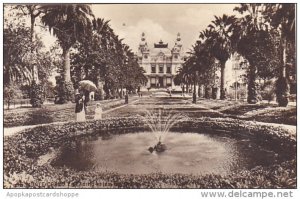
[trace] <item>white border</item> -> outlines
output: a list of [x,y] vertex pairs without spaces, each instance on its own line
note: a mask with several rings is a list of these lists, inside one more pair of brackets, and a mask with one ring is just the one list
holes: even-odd
[[[0,156],[1,162],[0,166],[1,170],[0,179],[0,191],[1,189],[0,198],[11,198],[6,196],[8,192],[13,193],[29,192],[33,193],[37,193],[44,192],[44,193],[61,192],[66,193],[75,192],[79,193],[79,198],[116,198],[121,199],[125,198],[136,199],[154,199],[163,198],[180,199],[184,198],[191,199],[195,198],[200,199],[201,197],[200,192],[205,191],[223,191],[227,193],[233,190],[215,189],[207,189],[203,190],[199,189],[130,189],[132,190],[124,189],[54,189],[36,189],[32,190],[28,189],[20,189],[16,190],[8,189],[3,190],[3,135],[3,113],[1,110],[0,116],[2,129],[1,127],[0,146]],[[1,3],[0,20],[2,28],[1,27],[0,34],[1,34],[0,43],[3,44],[3,3],[72,3],[252,3],[252,1],[233,0],[231,1],[215,1],[217,0],[207,1],[189,0],[185,2],[183,1],[161,1],[157,0],[147,1],[135,1],[131,0],[123,1],[118,0],[104,1],[91,1],[87,2],[75,0],[71,1],[67,0],[60,1],[48,0],[45,2],[41,0],[24,0],[20,1],[12,0],[7,0],[2,2]],[[255,189],[241,190],[250,192],[255,191],[270,191],[274,193],[278,191],[293,191],[293,198],[300,198],[299,187],[299,181],[297,190],[259,190]],[[297,1],[291,1],[277,0],[269,1],[263,1],[263,3],[297,3]],[[0,59],[3,63],[3,45],[0,52]],[[0,99],[3,99],[3,85],[1,85]],[[0,82],[3,82],[3,71],[0,76]],[[0,109],[3,110],[3,103],[0,103]],[[298,165],[298,173],[297,177],[299,180],[299,162]],[[299,78],[300,71],[298,67],[297,74]],[[300,93],[300,88],[298,87],[296,92]],[[299,26],[298,16],[297,18],[297,25]],[[299,47],[297,44],[297,52],[299,52]],[[297,111],[299,112],[299,107],[297,107]],[[298,148],[298,155],[299,153],[299,146]]]

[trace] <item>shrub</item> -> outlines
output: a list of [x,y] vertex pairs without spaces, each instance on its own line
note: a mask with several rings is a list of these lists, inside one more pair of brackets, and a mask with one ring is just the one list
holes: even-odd
[[42,103],[43,105],[44,99],[44,94],[42,85],[38,84],[34,81],[33,80],[30,90],[30,103],[34,108],[41,107]]
[[74,90],[73,84],[70,80],[70,82],[66,82],[62,79],[64,78],[57,78],[56,92],[57,94],[55,103],[58,104],[64,104],[64,103],[72,101],[73,102],[75,101]]
[[95,93],[95,101],[102,100],[104,99],[104,93],[103,89],[100,88],[99,87]]
[[289,90],[289,86],[287,78],[280,76],[276,82],[276,91],[275,89],[277,101],[279,106],[284,107],[286,107],[288,104]]
[[275,92],[274,85],[272,81],[268,81],[262,85],[261,88],[260,94],[263,100],[267,100],[270,103],[274,98],[275,97],[274,92]]
[[8,106],[8,110],[10,107],[11,102],[15,99],[21,99],[22,97],[22,91],[17,87],[19,86],[13,85],[8,85],[10,86],[6,86],[5,85],[3,94],[4,100],[7,104]]

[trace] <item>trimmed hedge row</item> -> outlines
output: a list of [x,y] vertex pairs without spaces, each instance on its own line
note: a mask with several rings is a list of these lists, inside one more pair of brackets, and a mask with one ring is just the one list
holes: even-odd
[[[67,168],[53,168],[50,164],[38,165],[37,162],[39,156],[46,154],[53,148],[57,148],[65,141],[76,137],[97,134],[104,134],[107,130],[111,133],[113,129],[124,129],[137,130],[146,129],[143,122],[138,118],[134,117],[128,118],[115,118],[103,120],[80,122],[71,122],[66,124],[42,126],[26,130],[20,133],[10,137],[5,137],[4,144],[4,187],[9,188],[21,187],[34,188],[48,188],[71,187],[82,188],[86,187],[109,188],[296,188],[296,168],[295,157],[290,160],[271,167],[257,167],[251,170],[244,170],[227,176],[213,175],[198,176],[179,174],[165,174],[157,173],[141,175],[126,175],[115,173],[104,173],[92,171],[80,172]],[[256,125],[254,123],[231,119],[212,118],[203,118],[195,120],[191,120],[175,125],[174,130],[183,128],[195,131],[202,131],[210,132],[223,130],[223,132],[237,136],[240,134],[247,134],[251,136],[258,137],[280,145],[280,149],[296,154],[296,137],[283,129],[261,125]]]

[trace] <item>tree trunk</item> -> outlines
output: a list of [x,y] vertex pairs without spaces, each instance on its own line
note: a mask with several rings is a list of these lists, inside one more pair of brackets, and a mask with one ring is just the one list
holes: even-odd
[[247,102],[250,104],[256,104],[258,100],[257,99],[257,94],[256,81],[255,83],[256,77],[256,67],[254,66],[250,63],[249,69],[248,80],[248,93]]
[[69,82],[71,81],[70,70],[70,48],[63,48],[63,57],[64,61],[63,59],[64,63],[63,61],[64,65],[64,78],[65,82]]
[[202,86],[199,82],[198,84],[198,96],[199,98],[202,97],[202,93],[201,90]]
[[286,107],[288,104],[289,98],[288,100],[289,94],[289,86],[287,78],[286,69],[286,61],[287,55],[286,51],[287,49],[286,38],[282,38],[282,44],[281,63],[282,67],[281,69],[281,73],[276,83],[276,94],[278,105],[282,107]]
[[[31,16],[31,30],[30,35],[31,45],[32,45],[33,45],[34,41],[34,31],[35,21],[35,17],[32,13]],[[36,63],[31,63],[33,64],[32,67],[32,80],[36,82],[38,84],[39,82],[37,68]],[[34,48],[31,46],[31,57],[35,53],[37,52],[34,52]],[[32,57],[32,61],[33,61],[33,57]]]
[[190,85],[186,84],[186,93],[190,92],[189,91],[189,86]]
[[204,97],[207,99],[211,98],[210,97],[210,87],[209,86],[205,86],[205,92]]
[[223,61],[219,64],[221,64],[221,78],[220,93],[220,99],[222,100],[226,99],[225,88],[224,90],[225,80],[225,65],[226,61]]
[[123,86],[121,86],[120,97],[121,98],[123,98]]
[[108,99],[110,95],[109,88],[107,84],[107,81],[105,81],[103,87],[103,89],[105,93],[105,99]]

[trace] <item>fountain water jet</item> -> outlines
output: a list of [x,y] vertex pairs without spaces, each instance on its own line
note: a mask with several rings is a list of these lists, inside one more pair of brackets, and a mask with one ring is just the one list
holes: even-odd
[[154,151],[158,152],[162,152],[166,150],[166,146],[163,142],[167,135],[171,127],[173,127],[176,123],[187,120],[187,116],[180,113],[175,113],[162,111],[161,107],[159,110],[158,108],[158,112],[146,110],[144,116],[140,115],[139,115],[146,124],[151,130],[154,134],[157,140],[157,144],[153,147],[149,147],[149,149],[148,149],[151,153]]

